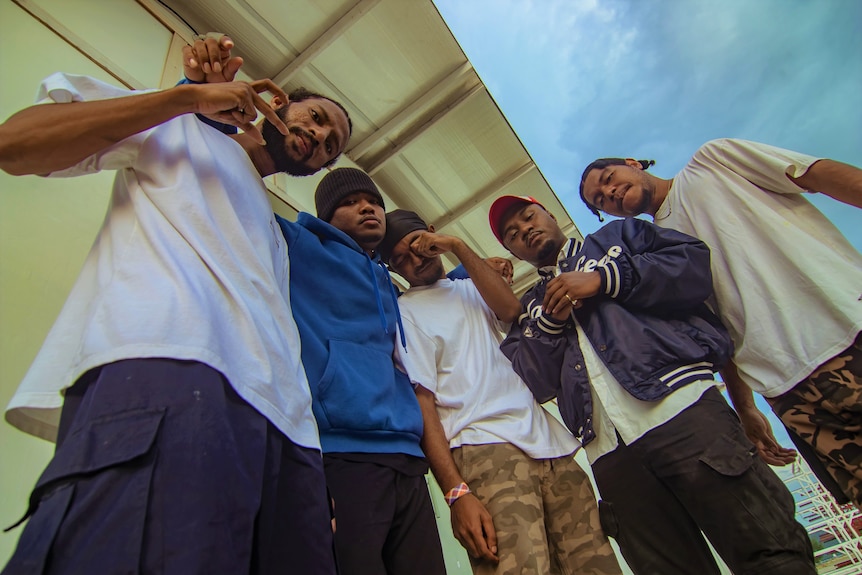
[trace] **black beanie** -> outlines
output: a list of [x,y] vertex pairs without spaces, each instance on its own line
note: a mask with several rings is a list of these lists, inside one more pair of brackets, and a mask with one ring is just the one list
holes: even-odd
[[354,168],[338,168],[329,172],[319,183],[315,192],[315,204],[318,218],[329,223],[339,203],[347,196],[357,192],[366,192],[375,196],[379,199],[381,207],[385,208],[383,198],[373,180],[364,171]]
[[388,263],[394,248],[406,235],[416,230],[427,230],[429,226],[414,212],[401,209],[396,209],[386,215],[386,234],[384,238],[377,247],[377,251],[384,263]]

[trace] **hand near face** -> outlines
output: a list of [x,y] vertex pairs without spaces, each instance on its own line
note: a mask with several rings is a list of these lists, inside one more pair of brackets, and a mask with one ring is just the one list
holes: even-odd
[[244,82],[232,82],[190,86],[196,91],[195,112],[217,120],[223,123],[236,126],[251,136],[259,143],[263,144],[263,138],[259,130],[253,123],[259,111],[284,134],[287,134],[287,128],[271,107],[258,94],[265,91],[284,93],[270,80],[265,79],[248,83]]
[[563,273],[548,282],[543,303],[543,310],[557,319],[563,319],[571,308],[579,309],[583,305],[582,300],[597,295],[602,283],[598,272],[569,272]]
[[242,57],[231,57],[231,51],[234,46],[233,40],[229,36],[216,33],[210,33],[204,36],[197,36],[193,44],[185,46],[182,51],[184,75],[188,79],[197,83],[213,83],[233,81],[236,74],[243,63]]
[[411,250],[418,255],[427,258],[434,257],[452,251],[459,240],[457,238],[431,232],[422,232],[411,244]]

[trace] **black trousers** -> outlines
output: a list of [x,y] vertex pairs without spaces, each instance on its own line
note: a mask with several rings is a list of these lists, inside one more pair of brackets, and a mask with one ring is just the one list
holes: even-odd
[[794,518],[795,505],[791,495],[779,478],[758,456],[754,447],[746,437],[736,415],[716,389],[712,387],[701,399],[666,423],[652,430],[630,445],[620,444],[614,451],[599,458],[591,467],[602,497],[599,508],[602,525],[607,535],[616,539],[629,566],[637,575],[717,575],[719,570],[702,536],[701,530],[735,575],[816,575],[812,549],[806,531]]
[[389,466],[367,461],[351,461],[332,455],[324,454],[325,468],[328,485],[335,502],[336,529],[335,540],[340,575],[445,575],[446,571],[435,517],[424,475],[408,474]]
[[149,573],[185,575],[195,573],[231,574],[335,574],[330,518],[320,451],[295,445],[241,398],[220,373],[204,364],[166,359],[135,359],[106,365],[85,375],[66,394],[56,452],[31,495],[31,517],[3,574],[80,574]]

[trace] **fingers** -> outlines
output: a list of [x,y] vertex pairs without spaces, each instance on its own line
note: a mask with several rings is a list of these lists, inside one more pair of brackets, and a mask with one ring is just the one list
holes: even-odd
[[265,78],[267,79],[262,79],[251,82],[252,86],[258,94],[259,93],[266,91],[277,97],[280,101],[285,103],[288,102],[288,95],[284,92],[282,88],[275,83],[271,79]]
[[491,555],[490,560],[495,561],[499,560],[497,553],[498,552],[496,531],[493,524],[493,521],[489,513],[485,512],[480,517],[482,523],[482,527],[485,535],[484,539],[485,539],[486,546]]
[[232,81],[242,62],[242,58],[232,58],[230,53],[235,44],[229,36],[218,33],[207,33],[209,34],[196,36],[192,45],[183,48],[183,64],[186,77],[195,82],[219,82]]
[[456,537],[472,557],[497,562],[496,535],[490,515],[480,501],[470,493],[457,500],[450,509],[454,533]]
[[244,61],[241,57],[237,56],[238,57],[233,57],[227,60],[223,67],[223,76],[226,81],[234,81],[237,72],[238,72]]
[[410,245],[411,250],[418,255],[425,257],[433,257],[439,255],[444,251],[437,244],[434,238],[431,234],[423,233],[415,240]]
[[574,298],[567,297],[567,286],[562,282],[557,281],[559,278],[549,281],[543,302],[543,308],[544,312],[560,319],[565,318],[564,312],[568,312],[573,306]]
[[[270,105],[261,98],[258,94],[267,90],[275,95],[284,95],[284,93],[271,79],[263,79],[250,82],[248,85],[253,89],[253,97],[252,104],[259,111],[277,128],[279,132],[285,136],[289,134],[288,128]],[[283,101],[287,101],[286,94]]]

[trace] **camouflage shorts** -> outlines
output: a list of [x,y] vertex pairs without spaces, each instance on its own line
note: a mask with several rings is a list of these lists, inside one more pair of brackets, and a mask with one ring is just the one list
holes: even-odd
[[461,474],[479,500],[484,504],[492,516],[498,539],[499,565],[471,560],[474,573],[502,575],[529,573],[541,575],[554,574],[580,574],[605,575],[622,573],[612,548],[600,525],[597,504],[590,480],[572,456],[550,459],[534,460],[509,443],[508,444],[467,445],[454,449],[452,454]]
[[858,508],[862,509],[862,333],[849,348],[822,365],[791,390],[777,397],[767,399],[776,415],[791,429],[814,448],[817,454],[843,491]]

